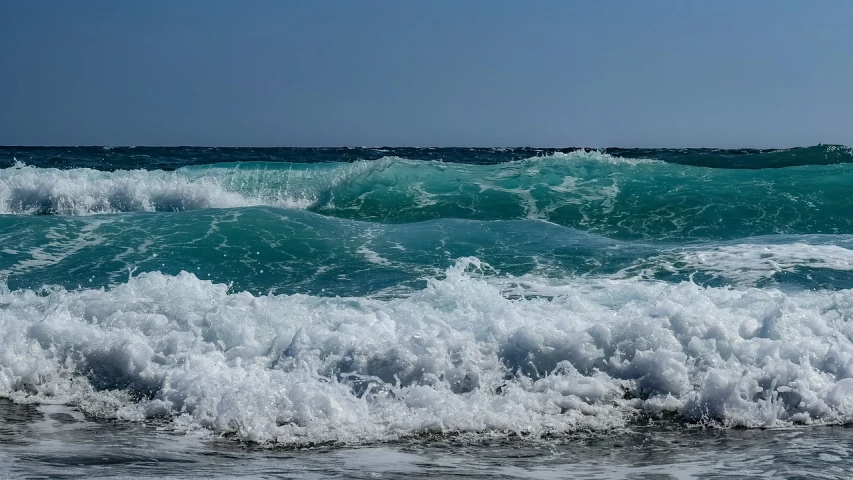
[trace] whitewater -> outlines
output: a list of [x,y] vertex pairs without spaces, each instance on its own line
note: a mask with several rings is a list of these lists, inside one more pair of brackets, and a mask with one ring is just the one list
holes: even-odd
[[[0,147],[0,420],[0,475],[63,474],[65,467],[86,475],[183,475],[157,466],[169,462],[212,475],[267,476],[283,459],[306,476],[445,476],[558,476],[568,461],[579,475],[609,477],[638,473],[676,475],[794,475],[820,468],[830,477],[851,468],[848,427],[853,423],[853,203],[847,192],[853,177],[853,153],[844,146],[817,146],[786,150],[562,149],[329,149],[69,148]],[[791,447],[815,457],[805,466],[791,459]],[[641,450],[663,460],[653,465],[632,456]],[[242,458],[245,470],[231,470],[224,458]]]

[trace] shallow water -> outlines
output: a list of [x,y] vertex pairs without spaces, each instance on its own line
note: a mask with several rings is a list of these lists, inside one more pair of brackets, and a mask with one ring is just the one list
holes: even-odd
[[607,433],[570,435],[549,439],[429,437],[362,446],[333,446],[297,449],[269,449],[221,438],[178,434],[149,425],[87,418],[72,409],[53,406],[18,405],[0,399],[0,477],[15,476],[61,478],[101,477],[170,478],[203,477],[226,478],[487,478],[657,478],[841,478],[853,470],[853,427],[796,428],[781,430],[763,430],[688,428],[665,423],[631,427]]

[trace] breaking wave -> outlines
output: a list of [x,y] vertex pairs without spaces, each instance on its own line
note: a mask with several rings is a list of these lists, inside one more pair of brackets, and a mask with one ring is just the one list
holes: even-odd
[[701,168],[650,160],[628,159],[597,152],[577,151],[491,165],[414,161],[393,157],[350,163],[241,163],[186,167],[174,171],[120,170],[109,172],[87,169],[55,170],[18,165],[0,171],[0,214],[88,215],[109,213],[182,211],[264,205],[281,208],[310,210],[328,216],[386,223],[407,223],[442,218],[482,220],[532,219],[545,221],[617,239],[723,240],[775,234],[826,234],[853,233],[853,218],[846,214],[853,206],[853,197],[847,195],[848,184],[853,180],[853,166],[846,164],[755,170]]
[[539,296],[508,297],[504,288],[481,274],[489,268],[474,258],[464,258],[421,291],[397,299],[327,298],[308,295],[254,296],[183,273],[173,276],[151,271],[109,290],[3,291],[0,295],[0,394],[20,402],[64,403],[102,417],[165,424],[175,429],[208,431],[247,440],[287,445],[358,443],[437,433],[539,436],[628,425],[641,417],[673,417],[703,425],[779,427],[797,424],[845,424],[853,421],[853,331],[848,320],[853,314],[853,290],[787,293],[774,289],[710,288],[687,282],[577,279],[563,284],[530,279],[525,286]]

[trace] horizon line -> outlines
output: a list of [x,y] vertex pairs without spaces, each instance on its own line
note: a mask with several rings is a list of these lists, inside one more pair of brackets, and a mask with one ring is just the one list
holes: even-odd
[[448,146],[382,145],[371,146],[339,145],[311,146],[283,145],[219,145],[183,144],[161,145],[151,144],[131,145],[85,144],[74,145],[68,144],[59,144],[21,145],[9,144],[0,145],[0,149],[15,148],[101,148],[105,149],[124,148],[205,148],[238,149],[242,148],[265,149],[422,149],[527,149],[554,150],[585,150],[590,151],[611,149],[634,150],[786,150],[816,147],[848,147],[847,145],[832,143],[818,143],[811,145],[801,145],[785,147],[714,147],[706,146],[676,147],[642,147],[606,146],[602,147],[578,146],[526,146],[522,145],[510,146],[458,146]]

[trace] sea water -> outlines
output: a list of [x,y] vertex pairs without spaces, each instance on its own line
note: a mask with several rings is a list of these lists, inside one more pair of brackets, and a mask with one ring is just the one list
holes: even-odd
[[228,476],[364,477],[461,476],[561,478],[574,475],[586,477],[842,476],[853,467],[853,322],[853,151],[837,145],[784,150],[448,149],[1,148],[0,168],[0,476]]

